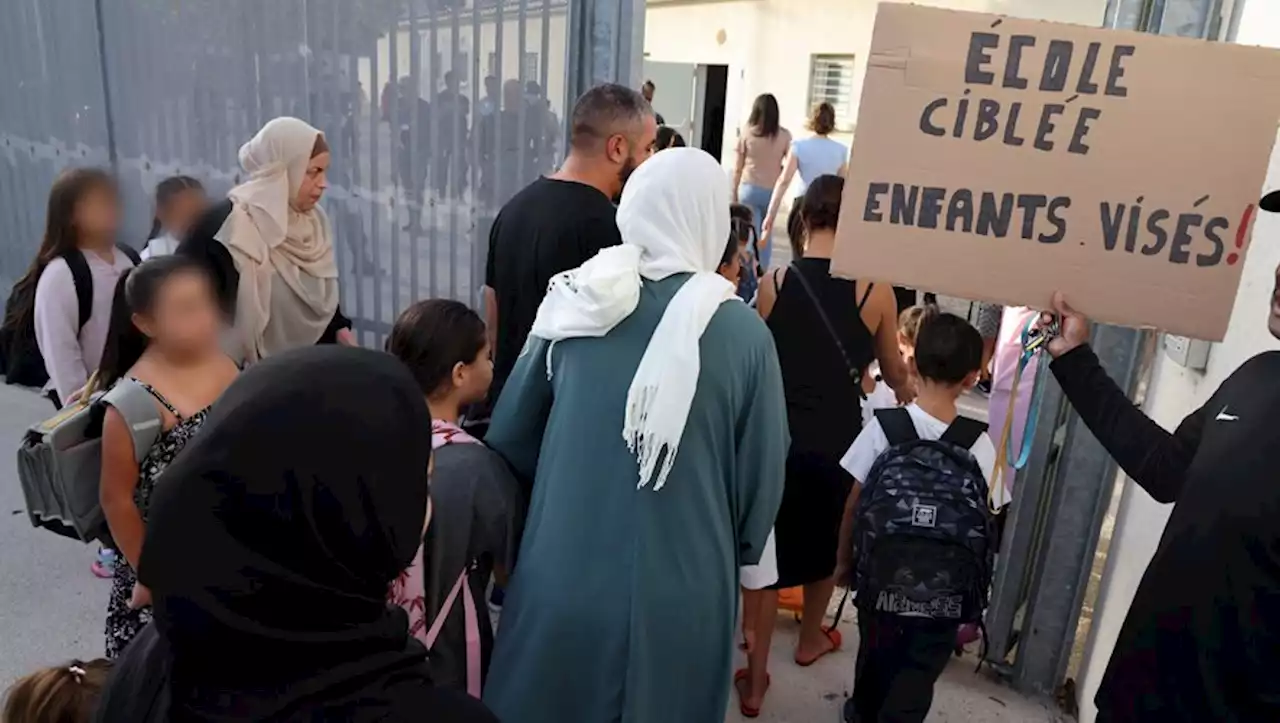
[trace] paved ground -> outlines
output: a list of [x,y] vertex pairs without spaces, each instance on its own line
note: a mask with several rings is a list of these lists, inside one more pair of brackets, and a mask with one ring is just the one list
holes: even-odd
[[14,451],[26,426],[48,415],[52,409],[48,401],[19,388],[0,385],[0,641],[0,685],[4,686],[34,668],[78,657],[100,657],[103,650],[103,624],[110,582],[94,577],[88,568],[97,549],[33,528],[26,517],[22,494],[15,474]]
[[[772,683],[759,719],[763,723],[838,723],[841,706],[850,693],[857,643],[856,617],[852,610],[846,609],[839,626],[845,641],[844,649],[821,660],[810,668],[801,668],[792,662],[799,625],[790,615],[781,614],[771,650],[770,671]],[[991,679],[988,672],[975,673],[976,657],[967,654],[964,658],[953,658],[935,690],[934,702],[926,723],[1063,723],[1066,719],[1059,713],[1018,694],[1006,686]],[[746,720],[739,715],[736,695],[731,694],[729,714],[725,723],[737,723]],[[827,614],[833,614],[837,597]]]
[[[22,389],[0,385],[0,551],[0,640],[4,641],[0,662],[0,686],[6,687],[11,681],[36,667],[59,663],[74,657],[91,658],[102,654],[102,629],[109,582],[95,578],[88,569],[95,549],[31,527],[27,519],[12,460],[16,445],[26,427],[49,413],[48,402]],[[785,615],[780,619],[771,668],[773,685],[760,720],[781,722],[838,721],[838,708],[850,689],[857,635],[851,610],[846,612],[841,628],[846,640],[845,649],[804,670],[791,662],[797,624]],[[1048,723],[1061,719],[1038,704],[1023,699],[1006,687],[974,673],[973,659],[954,660],[939,685],[929,723]],[[731,698],[727,723],[739,721],[736,698]]]

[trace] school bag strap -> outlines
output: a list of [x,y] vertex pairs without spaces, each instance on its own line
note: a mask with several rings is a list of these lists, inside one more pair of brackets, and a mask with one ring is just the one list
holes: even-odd
[[[78,328],[82,329],[89,319],[92,313],[94,286],[90,269],[87,260],[81,251],[76,250],[66,253],[62,256],[68,267],[72,277],[77,299],[78,313]],[[135,267],[141,263],[140,255],[133,248],[123,244],[117,244],[117,249],[130,259]]]
[[122,244],[117,244],[117,249],[130,259],[135,267],[141,264],[142,260],[139,252],[126,244],[120,243]]
[[879,409],[875,410],[875,416],[890,445],[895,446],[920,440],[909,411],[904,407],[891,407],[893,408]]
[[477,607],[468,584],[468,577],[474,567],[469,564],[464,569],[456,581],[426,635],[425,645],[428,651],[432,650],[456,601],[461,597],[464,605],[465,649],[467,692],[473,697],[479,699],[481,695],[482,661],[482,645]]
[[92,314],[93,290],[93,282],[88,263],[82,252],[77,250],[64,254],[62,258],[66,263],[73,279],[73,284],[77,299],[78,311],[78,328],[82,329]]
[[948,442],[965,449],[971,449],[978,440],[988,429],[988,425],[973,419],[962,416],[958,416],[951,424],[941,437],[940,441]]
[[[841,340],[837,329],[827,314],[816,292],[797,264],[791,263],[789,276],[795,276],[806,294],[811,301],[828,333],[838,350],[847,368],[850,377],[856,385],[859,397],[865,398],[861,385],[862,372],[853,361],[844,344]],[[858,307],[859,313],[866,300],[866,296]]]
[[162,430],[163,420],[155,405],[155,397],[138,382],[129,378],[122,378],[102,398],[103,403],[116,409],[123,419],[129,429],[135,452],[135,459],[140,462],[147,454]]

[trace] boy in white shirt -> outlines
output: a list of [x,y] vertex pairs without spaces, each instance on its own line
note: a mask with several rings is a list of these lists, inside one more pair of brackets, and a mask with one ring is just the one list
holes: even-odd
[[[846,701],[844,715],[847,723],[876,723],[893,719],[896,723],[922,723],[930,708],[934,684],[944,668],[955,645],[958,622],[874,611],[869,606],[875,602],[859,600],[860,646],[853,697]],[[959,416],[956,400],[979,380],[982,358],[982,340],[977,330],[955,314],[935,314],[923,320],[916,342],[914,365],[920,390],[916,402],[905,408],[920,440],[940,440]],[[852,544],[859,493],[877,460],[892,447],[878,417],[864,428],[840,463],[855,478],[856,484],[848,499],[841,527],[836,578],[839,583],[848,585],[854,564]],[[969,448],[986,482],[991,479],[997,454],[988,434],[983,430]],[[976,421],[960,419],[961,425],[975,430]]]

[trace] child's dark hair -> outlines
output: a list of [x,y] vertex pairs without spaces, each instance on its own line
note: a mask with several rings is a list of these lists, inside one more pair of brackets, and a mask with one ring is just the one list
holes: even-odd
[[719,263],[719,267],[723,267],[731,265],[740,252],[740,242],[736,234],[732,232],[729,235],[726,247]]
[[164,179],[156,186],[155,195],[155,202],[156,214],[153,218],[153,224],[147,237],[148,241],[158,237],[162,229],[158,211],[170,203],[176,196],[185,191],[189,190],[204,191],[203,185],[196,179],[183,175],[176,175]]
[[19,680],[8,689],[0,719],[5,723],[87,723],[92,719],[111,667],[111,662],[103,658],[91,661],[72,660],[61,666],[39,670]]
[[730,205],[731,235],[732,239],[740,245],[745,245],[750,251],[750,256],[754,259],[757,254],[756,248],[759,236],[755,223],[754,213],[749,206],[739,203]]
[[661,150],[686,146],[686,142],[682,135],[676,130],[668,126],[663,125],[658,128],[655,146],[657,150]]
[[946,384],[958,384],[981,368],[983,351],[981,334],[963,318],[951,313],[928,314],[922,319],[915,343],[915,362],[920,378]]
[[396,321],[386,344],[386,351],[400,359],[411,371],[424,395],[429,396],[439,393],[447,383],[451,383],[453,369],[458,363],[469,364],[475,361],[487,342],[485,325],[478,314],[460,302],[444,299],[432,299],[415,303],[405,310]]
[[109,329],[97,375],[98,388],[105,389],[115,383],[139,360],[149,344],[149,340],[135,324],[132,317],[136,314],[147,314],[153,310],[159,291],[167,280],[178,273],[196,273],[207,276],[208,271],[200,261],[185,256],[168,255],[150,259],[122,275],[116,285],[112,305]]
[[79,233],[75,226],[75,212],[82,199],[93,191],[105,191],[114,196],[118,195],[115,180],[107,171],[96,168],[72,168],[64,171],[57,177],[51,187],[47,203],[45,232],[39,250],[25,274],[13,286],[14,303],[5,314],[3,327],[18,330],[29,328],[34,318],[35,290],[39,279],[47,265],[55,259],[78,250]]

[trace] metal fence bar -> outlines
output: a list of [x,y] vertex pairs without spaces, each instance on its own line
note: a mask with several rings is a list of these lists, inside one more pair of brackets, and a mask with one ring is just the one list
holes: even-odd
[[[155,182],[178,171],[201,179],[215,199],[241,179],[236,152],[267,120],[281,113],[301,116],[321,129],[331,141],[330,190],[326,198],[338,248],[343,311],[355,320],[361,342],[376,345],[404,304],[430,294],[479,301],[489,229],[498,208],[527,182],[553,165],[554,143],[546,142],[547,102],[562,113],[580,89],[563,84],[571,58],[597,54],[569,48],[582,41],[566,28],[574,16],[593,15],[604,38],[628,35],[623,14],[595,11],[596,5],[643,4],[638,0],[363,0],[357,4],[346,0],[186,0],[178,4],[145,0],[14,0],[0,5],[0,78],[9,100],[0,111],[0,285],[7,286],[27,269],[40,237],[48,185],[65,165],[107,164],[116,169],[125,206],[121,240],[137,245],[150,223]],[[451,113],[442,114],[389,92],[385,110],[394,117],[383,123],[382,87],[395,87],[406,61],[424,100],[453,102]],[[410,204],[421,216],[421,227],[401,233]],[[407,150],[409,176],[401,179],[401,157]],[[407,148],[402,148],[399,126],[408,123]],[[455,73],[442,95],[442,73]],[[407,199],[400,189],[423,192],[417,199]]]
[[[477,82],[474,76],[467,76],[467,67],[458,68],[462,58],[460,12],[458,5],[452,3],[449,9],[449,22],[451,57],[448,71],[454,74],[455,87],[452,92],[456,116],[453,120],[449,156],[449,176],[446,182],[444,194],[447,200],[445,206],[448,210],[448,238],[452,241],[448,245],[448,297],[455,299],[460,299],[458,287],[458,252],[460,244],[458,218],[460,206],[464,201],[463,189],[470,170],[467,136],[469,122],[474,122],[474,106],[463,93],[462,78],[467,78],[467,84],[473,88]],[[473,40],[473,46],[467,56],[478,55],[479,44]]]
[[[1047,695],[1053,693],[1060,682],[1070,656],[1087,582],[1092,567],[1100,528],[1109,503],[1117,472],[1116,463],[1073,412],[1069,417],[1062,459],[1054,476],[1051,528],[1039,564],[1015,667],[1015,683],[1019,688]],[[1146,332],[1103,325],[1094,331],[1093,346],[1104,367],[1123,389],[1132,393],[1137,386]]]

